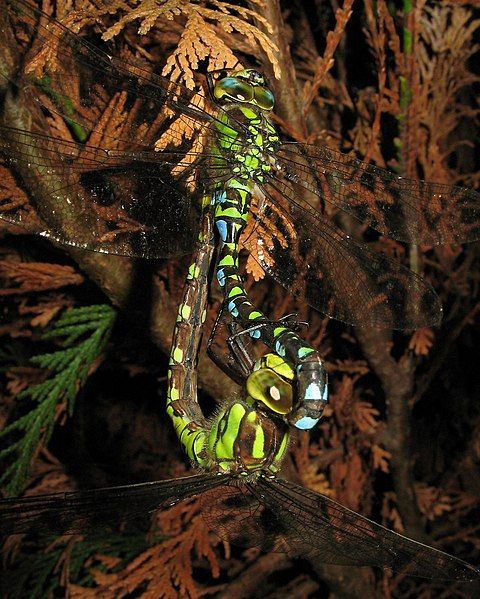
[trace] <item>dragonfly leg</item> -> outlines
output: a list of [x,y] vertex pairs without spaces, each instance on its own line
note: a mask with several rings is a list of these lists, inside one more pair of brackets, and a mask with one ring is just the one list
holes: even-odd
[[207,342],[207,352],[211,359],[229,376],[237,382],[242,385],[251,372],[253,368],[255,361],[248,350],[244,343],[237,341],[239,333],[236,332],[236,324],[232,323],[228,324],[229,334],[227,342],[230,351],[230,355],[234,361],[234,367],[229,364],[224,360],[219,358],[213,350],[213,342],[216,336],[225,312],[225,304],[223,304],[217,314],[211,333]]

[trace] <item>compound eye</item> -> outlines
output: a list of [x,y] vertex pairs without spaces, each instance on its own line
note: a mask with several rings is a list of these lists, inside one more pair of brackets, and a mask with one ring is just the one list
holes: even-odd
[[275,101],[273,93],[267,88],[261,87],[257,87],[254,92],[255,94],[255,100],[258,106],[264,110],[269,111],[274,108]]
[[252,85],[245,81],[242,81],[235,77],[225,77],[217,82],[214,88],[214,96],[218,99],[230,99],[242,102],[250,102],[253,100],[254,94]]
[[251,373],[247,380],[246,385],[247,393],[256,401],[262,403],[274,412],[281,414],[287,414],[292,410],[293,398],[293,391],[291,385],[274,372],[268,369],[261,369]]

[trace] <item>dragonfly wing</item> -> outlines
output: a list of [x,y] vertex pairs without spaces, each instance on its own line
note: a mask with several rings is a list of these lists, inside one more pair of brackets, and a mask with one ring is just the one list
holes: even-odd
[[295,295],[302,297],[313,307],[338,320],[358,326],[372,326],[381,328],[406,329],[435,325],[441,320],[442,308],[434,289],[420,277],[384,254],[378,254],[332,225],[327,218],[311,209],[301,207],[295,200],[296,189],[291,182],[270,178],[259,191],[265,195],[255,230],[257,248],[254,254],[265,271]]
[[0,501],[0,536],[16,534],[83,534],[89,531],[105,530],[118,524],[123,520],[130,521],[160,509],[169,507],[181,501],[198,495],[224,484],[221,477],[215,474],[200,474],[184,478],[84,491],[43,495],[32,497],[5,499]]
[[443,580],[471,581],[480,579],[480,571],[463,561],[392,531],[346,508],[329,498],[282,479],[266,479],[261,477],[257,483],[255,492],[275,515],[282,524],[285,532],[281,533],[279,542],[284,544],[290,551],[327,563],[346,565],[388,567],[395,571],[414,576]]
[[480,238],[480,194],[467,188],[404,178],[376,166],[368,164],[330,148],[291,142],[281,144],[276,157],[277,165],[282,176],[313,196],[312,208],[318,208],[318,200],[330,203],[384,234],[404,242],[433,244],[472,241]]
[[[22,68],[2,75],[17,87],[22,107],[28,107],[29,131],[4,127],[0,130],[2,150],[19,171],[35,197],[42,222],[35,222],[35,214],[26,215],[17,202],[3,202],[0,217],[62,243],[104,252],[143,257],[166,257],[190,252],[196,238],[197,203],[191,196],[201,178],[203,192],[208,178],[221,177],[222,157],[215,156],[215,166],[205,175],[205,163],[211,159],[209,154],[211,127],[216,117],[204,110],[205,98],[201,92],[189,90],[153,73],[148,65],[113,57],[22,0],[10,0],[2,4],[0,12],[8,11],[20,46],[26,50]],[[18,116],[16,101],[7,94],[5,109],[13,102],[12,121]],[[3,39],[11,39],[11,32],[7,17],[0,20],[6,24]]]
[[280,537],[286,533],[286,528],[280,519],[276,517],[275,512],[269,509],[255,491],[255,484],[249,485],[239,485],[238,480],[232,478],[230,486],[225,486],[220,491],[217,489],[206,493],[202,498],[202,515],[210,530],[214,531],[220,538],[236,546],[248,548],[256,547],[266,552],[272,551],[285,552],[288,548],[278,542]]
[[[0,152],[8,156],[7,160],[21,176],[28,189],[34,193],[37,205],[35,209],[26,198],[4,194],[0,202],[0,218],[64,244],[114,254],[152,258],[173,256],[190,252],[195,242],[198,224],[200,200],[197,196],[208,188],[208,175],[202,178],[202,191],[196,190],[195,177],[196,171],[205,170],[205,158],[199,157],[194,164],[182,164],[181,157],[172,151],[168,156],[170,161],[156,162],[156,154],[149,152],[135,153],[119,150],[107,150],[6,127],[0,125]],[[215,178],[221,178],[221,171],[215,171]],[[178,175],[172,174],[175,169],[182,172]]]

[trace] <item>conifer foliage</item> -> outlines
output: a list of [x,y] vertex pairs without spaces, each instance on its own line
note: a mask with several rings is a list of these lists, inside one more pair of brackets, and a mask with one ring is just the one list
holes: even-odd
[[[205,73],[252,63],[266,74],[276,96],[275,121],[283,137],[335,148],[407,177],[480,187],[480,171],[474,147],[478,138],[478,39],[480,8],[477,0],[408,0],[392,2],[385,0],[247,0],[235,2],[210,0],[30,0],[66,26],[97,43],[108,44],[109,52],[192,88],[205,82]],[[146,266],[125,258],[56,247],[0,220],[1,335],[0,438],[1,483],[5,496],[25,491],[34,494],[182,476],[189,472],[164,414],[166,361],[188,258]],[[412,269],[433,284],[445,308],[442,327],[403,332],[348,328],[295,301],[266,278],[255,260],[246,259],[251,297],[273,320],[294,312],[310,326],[301,333],[325,358],[330,380],[331,400],[317,429],[309,435],[301,433],[291,445],[284,474],[375,520],[475,564],[480,564],[480,544],[478,467],[480,462],[479,346],[479,246],[407,246],[374,234],[327,205],[327,215],[354,236]],[[209,532],[199,498],[154,515],[151,529],[56,539],[9,538],[3,545],[2,591],[9,597],[192,597],[426,597],[479,597],[475,587],[421,580],[367,569],[356,570],[291,560],[288,556],[232,547]],[[150,132],[135,130],[136,105],[128,105],[120,92],[110,99],[99,92],[86,111],[96,126],[89,143],[122,150],[122,140],[150,134],[160,151],[172,136],[184,141],[185,130],[163,131],[161,114]],[[26,223],[38,218],[28,187],[5,162],[0,165],[0,208],[21,210]],[[232,383],[201,352],[199,375],[204,402],[220,402],[231,395]],[[0,39],[0,68],[13,73],[20,59],[14,41],[27,38],[19,14],[6,39]],[[72,477],[54,435],[68,421],[81,458],[82,477]],[[82,140],[86,134],[52,111],[46,118],[49,134],[69,142]],[[139,226],[119,206],[95,208],[105,221],[115,221],[110,238]],[[32,71],[56,60],[52,44],[30,60]],[[65,98],[77,98],[80,77],[73,69],[64,89]],[[214,288],[205,327],[211,327],[220,305]],[[244,233],[245,252],[255,247],[256,222]],[[20,95],[15,103],[15,118],[24,119]],[[109,303],[119,307],[119,322],[114,330],[116,312]],[[271,230],[265,237],[275,239],[279,231]],[[72,226],[82,229],[73,214]]]

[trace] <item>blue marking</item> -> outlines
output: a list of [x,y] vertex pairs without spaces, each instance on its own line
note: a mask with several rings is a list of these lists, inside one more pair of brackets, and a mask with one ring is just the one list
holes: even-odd
[[305,391],[304,399],[308,401],[316,401],[324,398],[321,396],[321,392],[318,384],[311,382],[307,387]]
[[320,418],[316,419],[306,416],[305,416],[295,423],[295,427],[301,430],[308,430],[312,428],[317,424],[320,419]]
[[324,392],[322,398],[322,402],[323,400],[326,404],[328,401],[328,394],[329,396],[328,389],[328,385],[325,385]]
[[222,287],[225,285],[226,277],[225,273],[223,269],[219,269],[217,272],[217,279],[220,286]]
[[228,309],[232,316],[235,318],[239,315],[239,312],[237,308],[236,309],[236,305],[235,301],[230,301],[228,305]]
[[220,237],[223,242],[226,242],[227,238],[227,223],[223,220],[217,220],[216,222],[216,226],[219,233]]
[[283,345],[283,344],[277,341],[275,344],[275,350],[277,354],[281,357],[285,357],[285,349]]
[[227,199],[226,195],[226,191],[216,191],[213,196],[215,205],[216,204],[223,204],[226,200]]
[[261,335],[260,331],[259,329],[255,329],[249,333],[251,337],[255,339],[259,339]]

